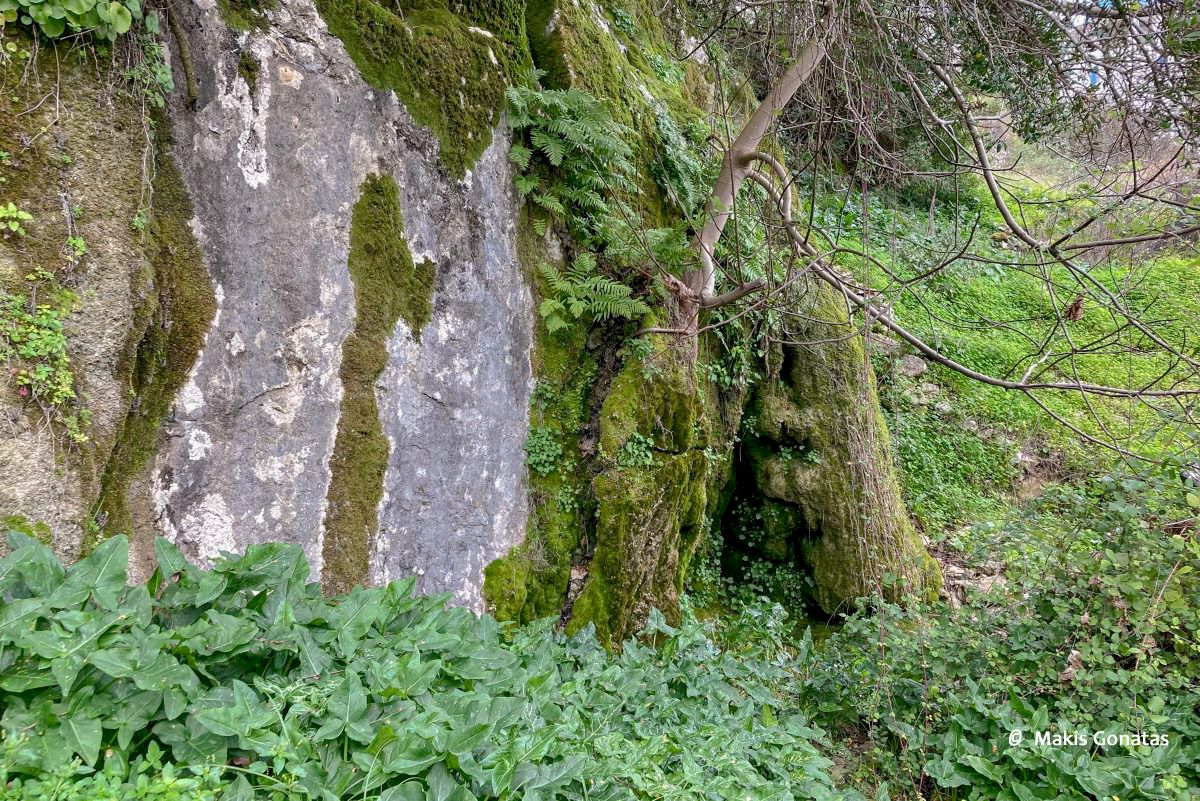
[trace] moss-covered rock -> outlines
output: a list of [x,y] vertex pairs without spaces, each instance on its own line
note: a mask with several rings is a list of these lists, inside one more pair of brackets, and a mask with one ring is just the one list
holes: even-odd
[[392,177],[385,175],[367,177],[352,215],[348,267],[354,286],[356,306],[355,327],[343,344],[340,374],[344,393],[330,468],[331,474],[325,519],[323,587],[330,593],[345,593],[367,577],[371,544],[378,525],[378,509],[390,449],[380,422],[374,385],[388,363],[387,343],[398,321],[403,319],[417,341],[432,312],[434,265],[427,261],[415,264],[405,238],[398,186]]
[[[710,426],[700,399],[703,394],[688,354],[673,348],[667,339],[656,338],[652,351],[643,358],[628,358],[604,400],[599,417],[599,471],[591,485],[596,500],[594,550],[581,593],[572,606],[568,631],[593,623],[601,640],[612,645],[639,629],[650,608],[657,607],[670,618],[676,618],[686,565],[705,526],[712,467],[709,454]],[[651,443],[649,464],[627,458],[629,442]]]
[[[539,324],[533,364],[539,381],[530,424],[554,432],[563,450],[563,467],[548,475],[530,474],[532,510],[525,543],[486,569],[485,595],[499,616],[523,620],[566,611],[571,631],[592,622],[606,641],[618,642],[641,624],[652,605],[676,614],[683,576],[716,488],[724,483],[731,428],[724,437],[717,396],[695,375],[693,360],[662,337],[647,339],[648,353],[624,348],[621,364],[597,363],[598,354],[617,352],[628,329],[590,330],[582,324],[552,336]],[[659,10],[637,3],[615,16],[598,3],[531,0],[525,16],[535,65],[547,73],[542,84],[555,88],[577,88],[596,96],[631,134],[639,193],[630,198],[647,224],[664,226],[678,223],[687,211],[667,176],[679,177],[664,165],[663,128],[675,131],[705,117],[696,100],[705,98],[703,69],[694,64],[690,74],[674,62]],[[544,249],[532,248],[521,255],[536,285]]]
[[757,388],[746,415],[754,420],[753,432],[744,449],[755,486],[749,492],[764,496],[763,506],[793,508],[795,516],[774,514],[776,522],[793,521],[791,535],[815,581],[815,600],[830,613],[850,600],[879,591],[893,598],[905,592],[935,593],[941,585],[940,569],[926,551],[904,508],[895,474],[887,428],[879,406],[874,377],[860,334],[854,329],[843,301],[824,285],[814,287],[816,302],[810,314],[814,321],[802,335],[814,345],[787,345],[773,349],[771,376]]
[[268,24],[266,12],[274,10],[277,6],[277,0],[217,0],[218,10],[226,24],[238,31],[258,31],[265,30]]
[[441,144],[441,159],[453,176],[462,176],[490,144],[493,129],[498,123],[505,89],[530,63],[525,35],[525,8],[523,0],[479,0],[451,7],[449,0],[316,0],[316,4],[331,32],[340,38],[366,81],[377,88],[393,90],[415,120],[433,131]]
[[[99,59],[87,46],[34,44],[10,25],[0,59],[0,79],[6,111],[0,118],[0,204],[11,202],[31,214],[25,237],[0,239],[0,285],[39,303],[70,297],[62,318],[76,397],[51,416],[58,421],[46,427],[46,411],[20,396],[17,386],[4,387],[0,411],[11,423],[0,438],[0,514],[19,513],[46,523],[53,532],[55,550],[69,561],[105,534],[133,529],[128,487],[154,450],[164,405],[181,375],[185,377],[211,311],[211,288],[187,226],[190,210],[162,141],[149,140],[146,132],[164,124],[147,125],[145,100],[125,79],[126,65]],[[63,431],[72,416],[77,429]]]
[[530,47],[536,65],[547,73],[544,82],[553,88],[581,88],[602,100],[615,120],[631,130],[638,191],[632,199],[646,224],[666,227],[680,222],[680,213],[691,214],[696,208],[680,208],[678,188],[665,186],[665,178],[672,170],[662,162],[673,157],[672,150],[681,143],[664,141],[663,121],[674,130],[707,120],[709,85],[702,67],[695,62],[677,63],[674,48],[669,44],[663,7],[633,1],[622,14],[628,24],[618,25],[611,9],[590,1],[530,0],[526,17]]
[[97,525],[84,545],[85,551],[94,545],[96,534],[106,537],[124,534],[136,540],[150,535],[150,520],[138,520],[134,510],[148,508],[148,477],[138,476],[149,467],[158,444],[160,429],[177,391],[183,386],[200,351],[217,307],[211,281],[188,223],[192,216],[192,207],[164,137],[160,141],[144,248],[153,275],[148,276],[153,289],[138,310],[131,336],[132,357],[129,362],[129,394],[133,401],[117,435],[116,443],[104,469],[100,493],[93,516]]
[[[531,400],[530,427],[549,432],[563,450],[555,469],[545,474],[529,470],[530,514],[523,543],[485,568],[483,590],[488,606],[498,619],[524,622],[561,613],[567,599],[572,566],[584,549],[592,503],[589,485],[589,456],[582,453],[581,440],[588,423],[599,368],[594,354],[588,350],[588,330],[580,325],[551,333],[542,319],[535,322],[532,362],[537,384]],[[527,217],[518,224],[518,254],[537,295],[549,291],[537,265],[562,258],[550,249],[548,239],[536,235]]]

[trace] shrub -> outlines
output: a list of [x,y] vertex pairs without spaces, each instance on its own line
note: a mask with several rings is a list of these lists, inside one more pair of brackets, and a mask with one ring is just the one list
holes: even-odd
[[617,657],[603,651],[590,629],[569,640],[553,632],[553,619],[515,630],[446,603],[447,596],[414,597],[410,580],[327,599],[312,582],[300,547],[280,544],[252,545],[243,557],[221,557],[210,572],[193,567],[164,539],[156,543],[157,569],[146,585],[126,585],[127,542],[122,536],[102,542],[91,555],[65,570],[47,548],[21,533],[9,532],[10,554],[0,562],[0,798],[208,798],[216,776],[224,782],[221,799],[443,799],[613,799],[654,798],[825,799],[837,797],[814,742],[820,737],[777,691],[785,671],[760,648],[735,654],[719,650],[696,622],[674,629],[653,612],[647,633],[656,645],[628,641]]
[[[977,560],[1002,560],[1009,568],[989,592],[975,592],[961,608],[916,604],[904,608],[883,603],[856,613],[811,664],[804,695],[819,719],[831,725],[856,727],[872,746],[866,761],[872,770],[926,794],[935,783],[947,797],[974,799],[1193,799],[1200,784],[1200,643],[1200,546],[1193,532],[1181,532],[1176,524],[1188,517],[1176,467],[1147,476],[1111,476],[1084,487],[1057,487],[1012,523],[978,530]],[[1089,741],[1080,746],[1037,744],[1036,732],[1164,735],[1170,745],[1127,747]],[[1010,743],[1009,734],[1020,729],[1024,742]]]

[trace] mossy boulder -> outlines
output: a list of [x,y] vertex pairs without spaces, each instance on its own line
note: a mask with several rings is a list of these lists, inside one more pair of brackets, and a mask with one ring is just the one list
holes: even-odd
[[[591,485],[596,502],[594,548],[581,593],[572,606],[568,631],[593,623],[601,640],[612,645],[638,630],[650,609],[656,606],[670,618],[676,618],[686,565],[705,526],[711,465],[703,450],[708,426],[703,418],[702,392],[687,355],[660,338],[653,352],[644,359],[630,359],[616,376],[599,412],[599,471]],[[621,455],[634,436],[653,443],[649,464],[632,463]]]
[[707,465],[704,455],[696,450],[680,454],[657,454],[651,468],[618,468],[602,472],[593,483],[597,502],[596,549],[589,566],[587,581],[573,606],[567,631],[575,631],[592,623],[601,641],[613,646],[642,626],[651,607],[657,607],[671,619],[677,619],[684,567],[703,530],[707,500]]
[[[135,490],[158,441],[159,425],[170,397],[186,376],[212,313],[212,286],[187,224],[192,212],[167,149],[166,124],[160,117],[147,127],[143,99],[126,90],[125,66],[99,59],[86,45],[34,43],[14,25],[5,30],[6,49],[0,65],[5,110],[0,126],[0,204],[12,203],[33,217],[23,225],[28,235],[0,238],[0,282],[4,290],[44,304],[64,299],[62,321],[75,398],[50,413],[9,385],[0,391],[0,413],[10,422],[0,440],[0,515],[19,514],[45,523],[59,555],[70,562],[108,533],[129,533],[145,507],[145,493]],[[64,431],[67,418],[74,418],[75,432]]]
[[853,328],[843,301],[826,287],[815,287],[816,302],[810,314],[814,321],[801,336],[812,345],[788,344],[773,349],[771,376],[756,389],[746,415],[755,421],[745,451],[754,485],[753,490],[774,513],[773,540],[788,534],[800,551],[815,583],[815,600],[831,614],[852,599],[878,591],[893,598],[905,593],[935,594],[942,584],[938,564],[929,556],[908,517],[894,471],[888,431],[880,409],[873,374],[860,334]]

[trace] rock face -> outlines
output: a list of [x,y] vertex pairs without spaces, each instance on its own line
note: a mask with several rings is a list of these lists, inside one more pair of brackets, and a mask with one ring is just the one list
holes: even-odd
[[453,181],[439,163],[435,139],[415,124],[391,94],[370,89],[308,0],[282,0],[264,31],[235,33],[222,22],[214,0],[199,0],[176,13],[188,37],[199,96],[194,111],[177,98],[171,108],[176,158],[196,210],[192,225],[215,284],[218,312],[189,381],[177,398],[152,477],[157,525],[191,556],[202,561],[253,542],[284,540],[301,543],[317,573],[323,564],[325,500],[343,390],[338,375],[343,342],[355,324],[354,288],[347,266],[351,211],[368,174],[390,174],[399,185],[407,238],[413,256],[436,264],[433,316],[420,342],[400,322],[387,346],[391,358],[376,387],[381,420],[390,448],[369,579],[379,580],[418,571],[423,591],[453,590],[458,602],[478,606],[482,566],[521,540],[527,511],[522,452],[529,408],[531,300],[515,252],[513,229],[517,208],[500,134],[465,180]]
[[[99,488],[100,470],[112,452],[116,435],[130,407],[127,389],[131,346],[141,334],[156,287],[152,262],[130,222],[138,214],[142,184],[140,157],[146,144],[141,129],[128,123],[138,112],[123,97],[113,97],[86,63],[43,48],[27,65],[12,59],[0,66],[0,75],[13,110],[0,115],[0,197],[29,215],[23,235],[0,235],[0,285],[7,301],[13,292],[25,300],[17,306],[28,311],[32,302],[54,311],[68,339],[70,385],[76,397],[55,409],[37,402],[28,389],[6,383],[0,397],[0,516],[18,515],[39,524],[39,536],[51,541],[60,557],[72,560],[79,552]],[[70,423],[87,442],[73,443],[66,424]],[[13,361],[6,365],[11,375],[28,365]],[[9,47],[25,46],[23,38],[10,36]],[[38,102],[56,92],[56,104]],[[74,237],[83,254],[67,244]]]

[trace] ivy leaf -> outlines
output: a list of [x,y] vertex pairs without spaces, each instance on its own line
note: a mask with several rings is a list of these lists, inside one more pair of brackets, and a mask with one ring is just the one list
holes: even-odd
[[423,663],[419,651],[414,651],[397,675],[393,687],[401,693],[402,697],[411,697],[427,691],[442,669],[442,663],[439,659]]
[[383,791],[379,797],[379,801],[425,801],[426,793],[425,789],[419,782],[410,780],[398,785],[389,788]]
[[143,691],[121,699],[120,704],[115,714],[104,722],[105,728],[117,728],[117,743],[119,748],[123,750],[127,749],[133,735],[146,727],[162,704],[163,692]]
[[118,34],[123,34],[129,31],[132,25],[133,18],[130,10],[120,3],[114,0],[109,5],[108,20],[114,32]]
[[473,801],[474,796],[455,780],[443,764],[439,762],[432,767],[425,778],[427,785],[426,801]]
[[328,615],[329,628],[338,632],[337,640],[339,651],[342,657],[348,659],[352,656],[360,642],[375,622],[383,608],[379,600],[379,589],[365,589],[357,585]]
[[24,594],[47,595],[63,582],[65,572],[51,550],[38,541],[17,532],[9,532],[8,541],[12,552],[0,561],[0,598],[7,596],[13,591],[19,588],[24,590]]
[[178,548],[168,540],[162,537],[157,537],[154,544],[156,560],[159,570],[163,577],[168,579],[178,574],[183,575],[191,573],[191,566]]
[[255,797],[255,792],[245,775],[238,775],[236,779],[225,790],[221,795],[221,801],[254,801]]
[[126,571],[128,560],[128,541],[122,534],[102,542],[91,554],[71,567],[62,584],[47,598],[47,604],[52,608],[79,608],[91,597],[100,606],[107,609],[116,609],[126,585]]
[[[333,739],[340,736],[362,719],[366,711],[367,701],[360,678],[354,671],[348,671],[345,677],[335,690],[328,700],[326,708],[327,712],[321,727],[312,737],[315,742]],[[372,737],[367,737],[366,742],[370,741]]]
[[51,671],[55,677],[64,696],[69,695],[72,687],[84,663],[83,657],[77,653],[71,653],[54,659],[51,663]]
[[254,730],[266,727],[276,720],[275,714],[264,705],[254,690],[240,680],[235,679],[232,683],[232,689],[223,687],[208,696],[208,701],[215,704],[194,714],[196,721],[214,734],[221,736],[244,737]]
[[82,713],[77,713],[65,719],[61,726],[61,732],[66,744],[90,766],[94,765],[99,753],[101,741],[101,724],[99,720],[87,716]]

